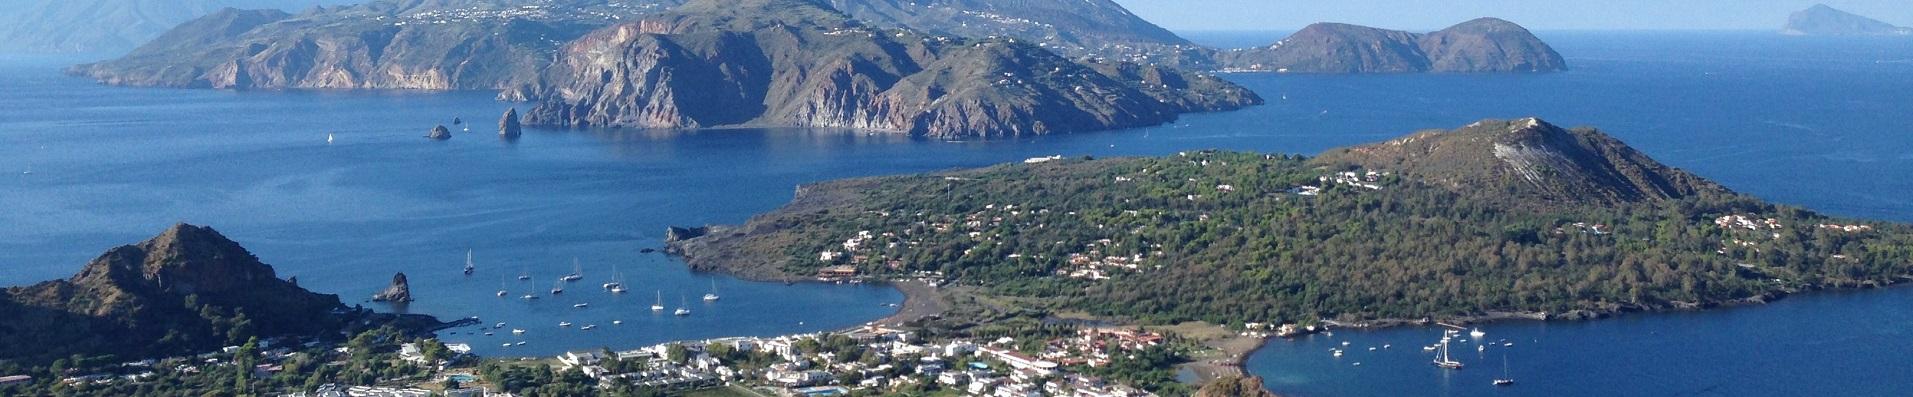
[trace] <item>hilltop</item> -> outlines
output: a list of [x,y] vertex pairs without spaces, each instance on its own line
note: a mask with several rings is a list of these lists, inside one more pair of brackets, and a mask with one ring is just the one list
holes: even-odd
[[0,296],[0,333],[0,360],[35,362],[77,355],[87,356],[106,355],[129,359],[202,352],[242,343],[253,337],[331,338],[350,328],[395,321],[420,329],[438,325],[427,317],[376,315],[343,306],[337,296],[310,292],[291,281],[279,279],[273,269],[234,242],[210,228],[179,224],[144,242],[113,248],[90,262],[72,278],[4,289]]
[[[1329,152],[1317,157],[1202,151],[1157,158],[1059,159],[932,174],[857,179],[802,186],[791,204],[736,226],[722,226],[670,244],[693,268],[767,279],[809,276],[830,265],[878,277],[926,272],[951,291],[971,291],[1039,313],[1079,313],[1144,323],[1374,321],[1392,319],[1585,318],[1626,311],[1684,309],[1771,299],[1818,288],[1876,286],[1913,279],[1913,226],[1833,218],[1809,211],[1761,202],[1654,161],[1595,129],[1563,129],[1537,119],[1483,121],[1466,127]],[[982,319],[950,315],[956,326]]]
[[1818,4],[1807,9],[1790,14],[1788,21],[1782,28],[1782,33],[1789,35],[1838,36],[1904,36],[1913,35],[1913,28],[1901,27],[1863,16],[1836,9],[1824,4]]

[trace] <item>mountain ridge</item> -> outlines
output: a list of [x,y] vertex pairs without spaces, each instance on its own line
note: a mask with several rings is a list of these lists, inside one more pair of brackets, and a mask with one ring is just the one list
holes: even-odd
[[1471,20],[1434,32],[1423,34],[1341,23],[1315,23],[1267,47],[1219,51],[1214,56],[1218,68],[1233,71],[1267,71],[1297,73],[1482,73],[1486,72],[1521,73],[1565,71],[1568,63],[1553,48],[1519,25],[1499,18],[1485,17]]
[[1811,7],[1790,14],[1787,22],[1781,29],[1782,34],[1805,36],[1809,35],[1824,36],[1906,36],[1913,35],[1913,28],[1896,26],[1882,21],[1837,9],[1823,4],[1817,4]]

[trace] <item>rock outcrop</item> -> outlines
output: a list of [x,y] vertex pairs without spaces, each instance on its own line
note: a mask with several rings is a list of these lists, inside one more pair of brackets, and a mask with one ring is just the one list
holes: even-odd
[[426,136],[428,139],[435,140],[447,140],[452,138],[452,134],[450,130],[443,125],[439,125],[432,128]]
[[679,227],[674,226],[668,227],[665,240],[667,243],[683,241],[692,239],[706,235],[711,230],[707,227]]
[[[542,78],[507,91],[502,97],[531,99],[539,104],[526,114],[526,124],[566,127],[692,128],[743,125],[848,128],[900,132],[940,138],[1021,136],[1154,125],[1173,121],[1182,112],[1228,110],[1261,103],[1252,92],[1211,76],[1171,70],[1115,65],[1096,67],[1069,60],[1035,45],[1013,40],[972,41],[933,37],[910,31],[871,28],[817,3],[804,0],[751,0],[739,2],[700,0],[664,14],[599,30],[567,45],[558,62]],[[1152,75],[1159,84],[1146,87],[1118,78]]]
[[380,302],[394,302],[401,303],[414,301],[413,300],[405,274],[401,272],[394,275],[390,284],[386,289],[373,295],[372,300]]
[[1406,73],[1429,72],[1459,73],[1502,72],[1545,72],[1566,70],[1566,62],[1555,50],[1523,27],[1508,21],[1492,18],[1479,18],[1426,35],[1347,24],[1327,23],[1313,24],[1268,47],[1218,52],[1215,56],[1218,67],[1229,70],[1304,73]]
[[1275,397],[1276,395],[1266,390],[1260,377],[1254,376],[1226,376],[1211,381],[1198,390],[1193,396],[1198,397]]
[[0,298],[0,341],[0,360],[34,361],[78,354],[113,354],[124,360],[154,355],[202,351],[244,342],[250,336],[266,337],[335,334],[343,324],[340,313],[349,313],[336,296],[312,293],[276,276],[275,271],[234,242],[210,228],[178,224],[146,242],[113,248],[91,262],[72,278],[4,289]]
[[1790,14],[1788,21],[1782,29],[1782,34],[1793,35],[1838,36],[1904,36],[1913,35],[1913,28],[1896,26],[1885,22],[1833,8],[1824,4],[1819,4],[1807,9]]
[[1327,151],[1313,161],[1332,168],[1354,168],[1389,171],[1462,191],[1491,194],[1526,203],[1588,203],[1607,204],[1678,199],[1705,194],[1732,194],[1726,188],[1689,173],[1662,164],[1617,140],[1594,129],[1564,129],[1534,118],[1514,120],[1491,120],[1474,123],[1456,130],[1424,132],[1387,142]]
[[499,135],[504,138],[517,138],[522,136],[522,125],[518,114],[515,108],[511,108],[502,116],[499,122]]

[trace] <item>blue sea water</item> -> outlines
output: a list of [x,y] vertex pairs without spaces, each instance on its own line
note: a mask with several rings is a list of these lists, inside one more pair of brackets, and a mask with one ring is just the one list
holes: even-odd
[[[889,314],[901,295],[885,287],[745,282],[689,272],[673,259],[638,251],[660,244],[665,226],[739,222],[788,201],[795,185],[831,179],[980,166],[1048,155],[1139,156],[1208,148],[1300,153],[1382,140],[1424,128],[1453,128],[1483,118],[1541,117],[1560,124],[1597,126],[1660,160],[1764,198],[1841,216],[1913,220],[1913,41],[1787,38],[1764,33],[1543,33],[1572,62],[1573,72],[1535,75],[1388,75],[1382,76],[1228,75],[1268,99],[1270,104],[1236,112],[1194,115],[1162,127],[995,142],[939,142],[853,132],[785,129],[682,132],[533,130],[516,142],[501,142],[494,135],[496,116],[509,106],[484,93],[240,92],[105,87],[58,74],[71,59],[0,59],[0,228],[0,285],[20,285],[69,275],[106,248],[140,240],[179,220],[214,226],[310,289],[361,301],[404,271],[420,300],[408,307],[368,306],[455,318],[473,316],[527,330],[524,347],[499,347],[518,338],[457,330],[446,339],[471,342],[487,355],[540,355],[603,346],[625,348],[674,339],[814,331],[854,325]],[[1471,368],[1450,375],[1435,371],[1416,346],[1432,341],[1433,330],[1399,329],[1269,344],[1248,365],[1284,395],[1786,395],[1809,390],[1845,394],[1913,394],[1913,382],[1897,381],[1913,370],[1905,337],[1913,293],[1896,289],[1789,298],[1775,305],[1691,314],[1642,315],[1587,323],[1491,324],[1490,339],[1510,338],[1509,370],[1522,384],[1498,391],[1485,382],[1499,371],[1500,349],[1464,358]],[[588,277],[559,297],[529,302],[493,296],[502,287],[516,295],[549,289],[576,256]],[[424,131],[457,116],[473,125],[447,143],[423,140]],[[1325,346],[1345,340],[1356,346],[1393,343],[1387,354],[1358,351],[1332,362]],[[660,290],[668,307],[685,302],[695,314],[683,319],[648,311]],[[613,297],[598,288],[616,265],[633,292]],[[467,249],[475,253],[480,273],[470,278],[458,274]],[[714,283],[725,299],[708,305],[697,300]],[[599,325],[593,332],[556,327],[560,321]],[[1242,35],[1234,42],[1272,41],[1281,34]]]

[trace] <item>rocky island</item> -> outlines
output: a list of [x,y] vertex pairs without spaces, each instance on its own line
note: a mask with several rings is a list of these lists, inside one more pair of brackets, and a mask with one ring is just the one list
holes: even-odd
[[1404,73],[1427,72],[1456,73],[1505,72],[1548,72],[1566,70],[1566,62],[1553,48],[1519,25],[1498,18],[1480,18],[1427,34],[1419,34],[1354,25],[1333,23],[1313,24],[1268,47],[1222,51],[1214,55],[1218,68],[1233,71],[1264,71],[1298,73]]
[[1467,321],[1501,318],[1585,318],[1630,311],[1683,309],[1768,300],[1793,293],[1824,288],[1881,286],[1913,279],[1913,226],[1835,218],[1746,196],[1681,170],[1667,167],[1598,130],[1561,128],[1536,119],[1482,121],[1451,131],[1424,132],[1377,144],[1331,150],[1316,157],[1201,151],[1160,158],[1064,159],[924,175],[854,179],[800,187],[792,204],[738,226],[723,226],[669,243],[694,268],[772,280],[789,277],[924,277],[950,291],[993,297],[988,310],[960,304],[942,320],[955,327],[999,321],[1005,316],[1083,313],[1117,321],[1162,325],[1194,320],[1210,322],[1389,324],[1438,320]]
[[281,337],[312,340],[339,337],[339,332],[393,325],[422,335],[446,325],[426,316],[377,314],[343,305],[335,295],[313,293],[275,275],[275,271],[234,242],[210,228],[179,223],[146,242],[113,248],[92,261],[72,278],[0,290],[0,329],[0,362],[38,363],[74,355],[92,356],[110,354],[124,360],[202,352],[243,343],[254,336],[263,339]]
[[1781,32],[1786,35],[1809,36],[1906,36],[1913,35],[1913,28],[1896,26],[1885,22],[1833,8],[1824,4],[1819,4],[1804,10],[1792,13]]

